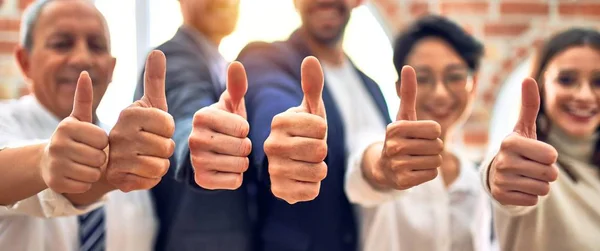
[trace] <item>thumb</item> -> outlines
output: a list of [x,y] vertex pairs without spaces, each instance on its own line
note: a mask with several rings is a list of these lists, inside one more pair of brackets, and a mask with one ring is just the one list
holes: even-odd
[[402,68],[401,72],[400,81],[400,107],[397,115],[396,120],[408,120],[413,121],[417,120],[416,109],[417,82],[415,70],[410,66],[407,65]]
[[324,78],[322,69],[318,59],[312,56],[309,56],[304,59],[301,66],[301,84],[304,96],[301,106],[306,109],[309,113],[317,115],[324,117],[324,108],[322,104],[322,93],[324,85]]
[[523,81],[522,86],[522,97],[520,115],[518,120],[513,131],[524,137],[535,139],[537,138],[536,133],[536,121],[538,113],[540,106],[540,99],[538,86],[535,80],[531,78],[528,78]]
[[243,99],[247,91],[248,85],[247,81],[247,77],[245,69],[241,63],[236,61],[231,63],[228,68],[227,75],[227,87],[226,91],[228,95],[225,101],[225,109],[232,113],[236,113],[243,112],[244,114],[238,114],[245,117],[245,109]]
[[149,55],[146,62],[144,78],[144,95],[142,99],[148,103],[152,107],[157,108],[164,111],[168,111],[165,90],[166,64],[166,58],[164,54],[160,51],[154,49]]
[[80,75],[78,80],[74,98],[72,114],[70,116],[80,121],[92,123],[93,117],[92,115],[93,111],[93,91],[92,82],[89,75],[87,71],[83,71]]

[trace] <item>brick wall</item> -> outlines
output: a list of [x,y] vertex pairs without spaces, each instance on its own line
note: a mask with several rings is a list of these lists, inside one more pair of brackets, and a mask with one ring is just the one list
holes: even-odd
[[17,44],[19,36],[20,14],[21,16],[23,10],[32,0],[0,0],[1,7],[0,8],[0,99],[4,99],[16,97],[22,95],[26,90],[25,86],[18,68],[14,61],[13,54],[14,49]]
[[[409,22],[416,17],[427,13],[442,14],[456,21],[481,40],[486,46],[486,54],[479,77],[480,83],[480,98],[476,102],[472,116],[465,126],[463,137],[464,143],[481,153],[488,140],[488,123],[496,95],[507,77],[511,74],[513,69],[530,56],[535,48],[540,45],[543,39],[558,30],[575,25],[593,27],[600,29],[600,0],[372,0],[392,30],[400,31],[403,24]],[[520,102],[517,97],[515,101]]]

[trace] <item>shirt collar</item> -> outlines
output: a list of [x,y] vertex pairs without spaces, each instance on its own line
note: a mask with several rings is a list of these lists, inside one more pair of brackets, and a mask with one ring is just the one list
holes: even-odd
[[218,46],[211,41],[203,34],[195,29],[191,27],[186,25],[182,25],[180,29],[182,31],[189,35],[199,47],[202,51],[205,56],[206,54],[209,64],[209,68],[212,74],[223,84],[225,83],[225,78],[226,72],[227,62],[219,51]]

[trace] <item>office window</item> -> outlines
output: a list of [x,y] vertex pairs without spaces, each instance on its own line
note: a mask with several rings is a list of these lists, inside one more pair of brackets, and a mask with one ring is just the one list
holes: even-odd
[[116,123],[121,110],[125,108],[131,104],[139,70],[137,65],[136,40],[136,1],[130,0],[96,0],[95,3],[97,7],[105,17],[107,21],[111,35],[111,47],[113,56],[117,58],[117,62],[112,81],[98,109],[97,113],[100,120],[109,125]]

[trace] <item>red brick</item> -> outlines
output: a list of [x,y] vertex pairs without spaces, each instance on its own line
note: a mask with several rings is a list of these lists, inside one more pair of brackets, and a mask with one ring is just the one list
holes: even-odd
[[[494,101],[494,99],[493,88],[492,91],[487,91],[484,93],[482,98],[484,103],[487,105],[492,105]],[[494,87],[496,86],[498,85],[494,85]]]
[[20,20],[16,19],[0,19],[0,31],[19,31],[20,25]]
[[514,14],[535,15],[549,15],[549,6],[547,3],[525,2],[502,2],[499,9],[501,14]]
[[426,2],[414,2],[410,4],[409,9],[410,14],[414,17],[416,17],[424,15],[428,13],[429,11],[429,4]]
[[385,7],[385,11],[388,17],[393,17],[397,15],[398,15],[398,7],[395,5],[389,5],[386,9]]
[[529,50],[527,48],[523,47],[519,47],[516,51],[515,56],[516,54],[516,57],[520,59],[526,57],[529,52]]
[[484,34],[487,36],[516,36],[520,35],[529,29],[529,24],[514,24],[494,23],[489,23],[484,25]]
[[0,41],[0,53],[5,54],[9,54],[13,53],[14,50],[17,45],[17,42],[12,42]]
[[16,0],[19,1],[19,8],[22,10],[24,10],[28,5],[34,1],[35,0]]
[[580,16],[591,17],[595,18],[600,19],[600,3],[559,3],[558,9],[559,15],[567,15]]
[[464,2],[444,2],[440,3],[440,9],[442,14],[476,14],[487,15],[489,8],[489,3],[485,2],[472,2],[466,1]]

